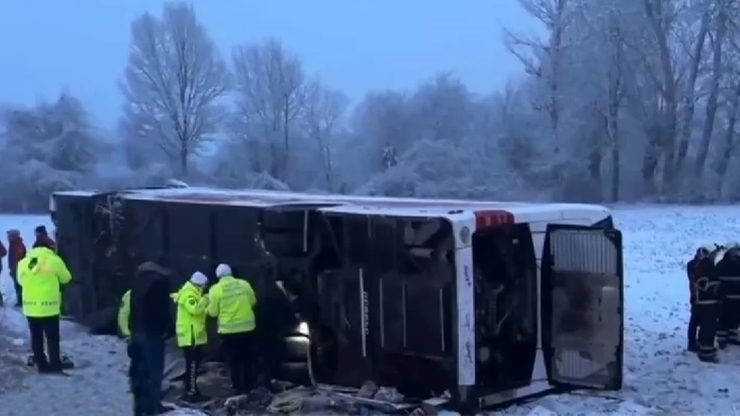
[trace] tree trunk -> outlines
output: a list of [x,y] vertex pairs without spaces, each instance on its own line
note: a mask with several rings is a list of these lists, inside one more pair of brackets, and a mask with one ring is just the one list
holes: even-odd
[[697,179],[702,177],[708,153],[713,131],[718,105],[718,98],[720,85],[722,74],[722,48],[727,26],[727,16],[724,7],[724,0],[719,0],[719,9],[717,20],[717,30],[714,40],[713,51],[712,74],[710,91],[706,107],[706,117],[702,132],[702,136],[694,170],[694,175]]
[[740,104],[740,81],[735,87],[728,113],[727,128],[725,134],[725,139],[721,156],[716,166],[716,170],[717,178],[715,191],[718,197],[722,197],[722,191],[728,170],[732,154],[735,144],[735,126],[737,121],[738,111]]
[[621,28],[617,20],[613,19],[610,23],[610,30],[611,60],[609,69],[608,102],[608,112],[606,120],[606,130],[611,152],[611,159],[612,171],[610,195],[613,202],[617,202],[620,197],[620,182],[621,170],[619,134],[619,120],[622,91],[622,43]]
[[611,184],[611,198],[612,202],[618,202],[620,198],[620,183],[621,169],[620,152],[618,144],[615,143],[611,150],[612,173]]
[[647,130],[649,131],[647,144],[644,154],[641,172],[642,176],[644,189],[647,194],[654,194],[656,190],[655,177],[660,155],[661,139],[660,131],[657,127],[652,127]]
[[334,190],[332,178],[333,169],[332,162],[332,156],[331,149],[328,145],[324,145],[325,168],[325,176],[327,184],[328,190],[331,194]]
[[[653,140],[658,140],[658,148],[654,149],[655,143],[649,143],[643,165],[643,180],[647,177],[654,178],[655,172],[661,152],[664,158],[662,194],[671,193],[675,187],[675,160],[677,108],[677,102],[676,79],[673,64],[673,57],[669,37],[671,31],[669,13],[663,0],[657,0],[653,2],[649,0],[644,0],[645,10],[650,20],[658,47],[662,86],[660,86],[660,94],[663,102],[659,108],[660,118],[656,136]],[[650,169],[654,170],[651,174],[646,171]],[[658,154],[649,154],[654,151]]]
[[288,104],[286,104],[283,113],[283,153],[282,168],[283,180],[287,182],[288,180],[288,175],[290,156],[290,133],[289,129],[290,117],[290,109]]
[[601,184],[601,168],[603,156],[602,158],[601,148],[595,148],[590,152],[589,157],[588,168],[590,176],[592,182],[596,184]]
[[610,194],[612,202],[618,202],[620,197],[620,185],[621,167],[620,154],[619,131],[618,116],[619,118],[619,109],[618,102],[614,104],[610,104],[608,124],[607,130],[610,141],[611,159],[612,173]]
[[180,150],[179,160],[180,164],[181,179],[184,179],[188,177],[188,152],[186,147],[182,146]]
[[556,5],[556,11],[550,38],[550,51],[549,55],[551,70],[549,82],[550,95],[549,112],[551,135],[551,139],[553,144],[554,164],[554,175],[556,179],[556,186],[561,186],[562,181],[564,174],[562,167],[561,145],[559,136],[560,126],[560,99],[559,95],[560,89],[561,59],[565,20],[565,11],[567,0],[557,0]]
[[687,153],[692,131],[692,126],[695,109],[695,102],[696,84],[706,37],[709,29],[710,19],[710,2],[707,2],[706,10],[702,17],[700,26],[695,43],[691,60],[685,96],[683,120],[676,163],[676,173],[680,175],[682,173]]

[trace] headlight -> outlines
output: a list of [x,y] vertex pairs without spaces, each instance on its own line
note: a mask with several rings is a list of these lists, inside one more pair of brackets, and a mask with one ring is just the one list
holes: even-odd
[[301,322],[298,327],[298,332],[303,335],[309,336],[310,334],[309,327],[307,323],[305,322]]

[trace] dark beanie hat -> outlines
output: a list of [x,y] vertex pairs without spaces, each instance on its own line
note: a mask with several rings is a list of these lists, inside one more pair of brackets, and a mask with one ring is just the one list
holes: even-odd
[[44,225],[40,225],[35,228],[35,233],[42,234],[47,234],[47,231],[45,226]]

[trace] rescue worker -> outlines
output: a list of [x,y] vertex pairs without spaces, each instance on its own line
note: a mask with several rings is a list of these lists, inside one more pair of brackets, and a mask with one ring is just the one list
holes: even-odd
[[[61,288],[70,282],[72,277],[65,263],[47,243],[39,242],[18,264],[18,281],[22,288],[24,296],[23,313],[27,318],[29,326],[32,350],[35,363],[40,373],[63,373],[60,349],[60,338]],[[48,351],[48,357],[44,351]]]
[[34,247],[38,244],[43,244],[51,249],[56,251],[56,244],[53,239],[49,236],[45,226],[44,225],[40,225],[35,228],[35,238]]
[[697,340],[698,318],[695,310],[696,292],[696,268],[699,261],[708,255],[704,247],[700,247],[696,252],[693,258],[687,263],[686,268],[689,282],[690,302],[690,316],[688,325],[687,338],[688,343],[687,350],[694,353],[698,352]]
[[129,372],[132,392],[134,397],[134,414],[151,415],[164,413],[173,409],[162,404],[161,388],[164,368],[165,340],[174,333],[174,323],[171,316],[170,279],[170,272],[162,266],[160,262],[146,262],[140,265],[132,281],[132,286],[130,291],[129,328],[131,334],[128,346],[130,365]]
[[117,319],[117,323],[119,334],[123,337],[128,340],[131,334],[129,326],[130,312],[130,303],[131,290],[127,290],[122,297],[118,312]]
[[722,259],[717,265],[717,271],[721,283],[720,285],[721,303],[717,335],[717,341],[720,349],[724,349],[727,344],[740,345],[740,340],[738,336],[738,325],[740,325],[740,244],[736,243],[729,243],[722,247],[726,250]]
[[202,358],[204,345],[207,344],[206,313],[209,300],[208,296],[203,293],[205,288],[208,283],[208,279],[202,272],[196,271],[177,293],[173,294],[173,300],[177,306],[176,323],[177,346],[183,350],[186,365],[184,383],[184,393],[181,400],[192,403],[202,401],[206,398],[201,394],[197,384],[198,369]]
[[718,362],[717,351],[715,344],[715,339],[718,323],[719,305],[719,290],[720,282],[715,265],[723,259],[724,251],[714,244],[709,244],[701,248],[706,255],[698,259],[695,269],[695,277],[696,295],[694,311],[697,319],[698,327],[697,345],[698,349],[697,355],[700,360],[706,362]]
[[22,289],[17,278],[17,268],[18,264],[26,255],[27,250],[19,231],[16,229],[7,230],[7,237],[9,242],[8,249],[8,267],[10,276],[13,281],[16,298],[16,306],[21,307],[23,303]]
[[255,293],[250,283],[245,280],[234,278],[231,268],[225,264],[220,264],[216,269],[216,275],[219,281],[209,290],[209,298],[208,315],[217,318],[218,324],[218,332],[221,336],[233,389],[240,393],[250,392],[253,383],[254,356],[256,350],[254,332],[256,326],[254,308],[257,303]]

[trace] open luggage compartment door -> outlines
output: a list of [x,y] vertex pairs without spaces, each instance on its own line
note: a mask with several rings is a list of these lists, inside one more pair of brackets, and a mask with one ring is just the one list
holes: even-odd
[[622,239],[620,231],[594,227],[552,224],[547,227],[541,266],[541,305],[542,345],[548,377],[551,384],[564,387],[615,390],[621,389],[623,369],[623,266]]

